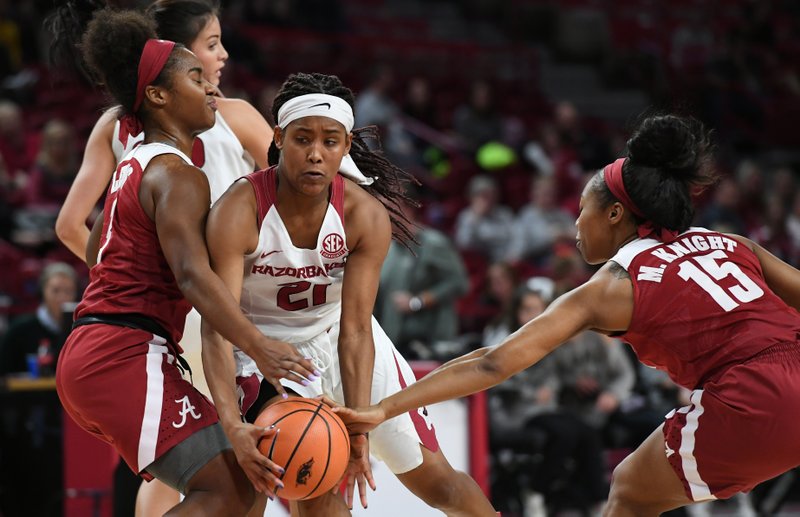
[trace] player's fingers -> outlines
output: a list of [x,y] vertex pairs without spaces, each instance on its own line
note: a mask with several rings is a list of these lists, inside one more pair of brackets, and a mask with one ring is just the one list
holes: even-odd
[[321,372],[316,368],[310,360],[306,359],[301,359],[287,358],[281,361],[280,366],[288,372],[293,372],[302,377],[309,380],[313,380],[321,376]]
[[277,480],[285,473],[285,469],[280,465],[274,462],[270,459],[263,455],[260,455],[258,462],[262,469],[269,473]]
[[267,380],[273,385],[279,395],[284,399],[288,399],[288,395],[285,389],[281,384],[278,378],[271,378]]
[[362,508],[367,509],[367,497],[365,477],[362,475],[358,475],[358,487]]
[[311,380],[305,378],[299,375],[294,372],[289,372],[284,378],[291,381],[307,386],[311,384],[315,378],[316,377],[312,377]]
[[371,489],[374,491],[376,490],[376,484],[370,468],[366,472],[365,470],[364,475]]
[[355,486],[355,479],[353,475],[349,475],[347,480],[345,501],[349,509],[352,510],[353,504],[353,498]]
[[341,406],[337,403],[337,402],[330,398],[324,395],[321,395],[314,398],[324,403],[326,405],[331,408],[336,408]]

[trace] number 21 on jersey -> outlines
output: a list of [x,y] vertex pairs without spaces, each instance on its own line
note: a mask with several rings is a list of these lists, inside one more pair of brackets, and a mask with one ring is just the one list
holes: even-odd
[[[722,250],[716,250],[707,254],[693,257],[694,261],[686,260],[681,263],[678,275],[686,281],[692,281],[706,291],[721,308],[727,312],[731,311],[742,303],[747,303],[762,296],[765,292],[734,263],[726,260],[729,256]],[[720,286],[719,281],[731,275],[739,283],[728,287]]]

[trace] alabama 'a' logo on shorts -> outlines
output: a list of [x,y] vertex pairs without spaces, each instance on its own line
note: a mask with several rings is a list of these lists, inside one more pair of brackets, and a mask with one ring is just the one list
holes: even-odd
[[322,246],[321,255],[328,259],[334,259],[344,255],[346,251],[345,246],[345,241],[343,237],[337,233],[330,233],[322,239]]
[[191,416],[193,419],[198,420],[200,419],[202,415],[195,412],[195,406],[190,402],[188,394],[181,399],[174,400],[174,401],[182,406],[178,413],[181,418],[180,422],[172,422],[173,428],[181,428],[186,424],[187,420],[187,416]]

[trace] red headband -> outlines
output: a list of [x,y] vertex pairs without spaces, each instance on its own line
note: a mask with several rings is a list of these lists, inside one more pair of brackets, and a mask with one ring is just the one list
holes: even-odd
[[158,77],[164,66],[175,45],[173,41],[154,39],[148,39],[141,54],[138,66],[138,77],[136,91],[136,97],[132,112],[136,113],[143,102],[145,87],[151,83]]
[[[620,202],[623,206],[629,210],[640,219],[647,219],[628,194],[624,184],[622,170],[625,162],[628,158],[621,158],[616,160],[612,163],[604,167],[603,171],[604,175],[604,180],[610,191]],[[677,238],[678,232],[654,225],[652,221],[647,220],[637,227],[637,232],[640,238],[652,237],[663,242],[671,242]]]

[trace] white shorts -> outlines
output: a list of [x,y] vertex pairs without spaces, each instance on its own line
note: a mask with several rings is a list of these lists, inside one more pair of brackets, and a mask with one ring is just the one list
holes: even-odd
[[[410,471],[422,464],[421,444],[433,452],[438,451],[438,444],[432,422],[428,418],[428,410],[423,407],[398,416],[383,423],[370,433],[370,453],[384,462],[393,473],[400,474]],[[311,358],[323,376],[307,386],[286,380],[281,381],[284,386],[301,396],[311,398],[324,395],[344,405],[344,398],[337,349],[339,326],[338,322],[329,330],[304,343],[293,344],[300,353]],[[398,352],[373,316],[372,324],[375,353],[371,398],[372,405],[413,383],[416,379],[410,366]],[[244,413],[257,397],[251,390],[259,388],[263,378],[250,357],[236,349],[237,380]]]

